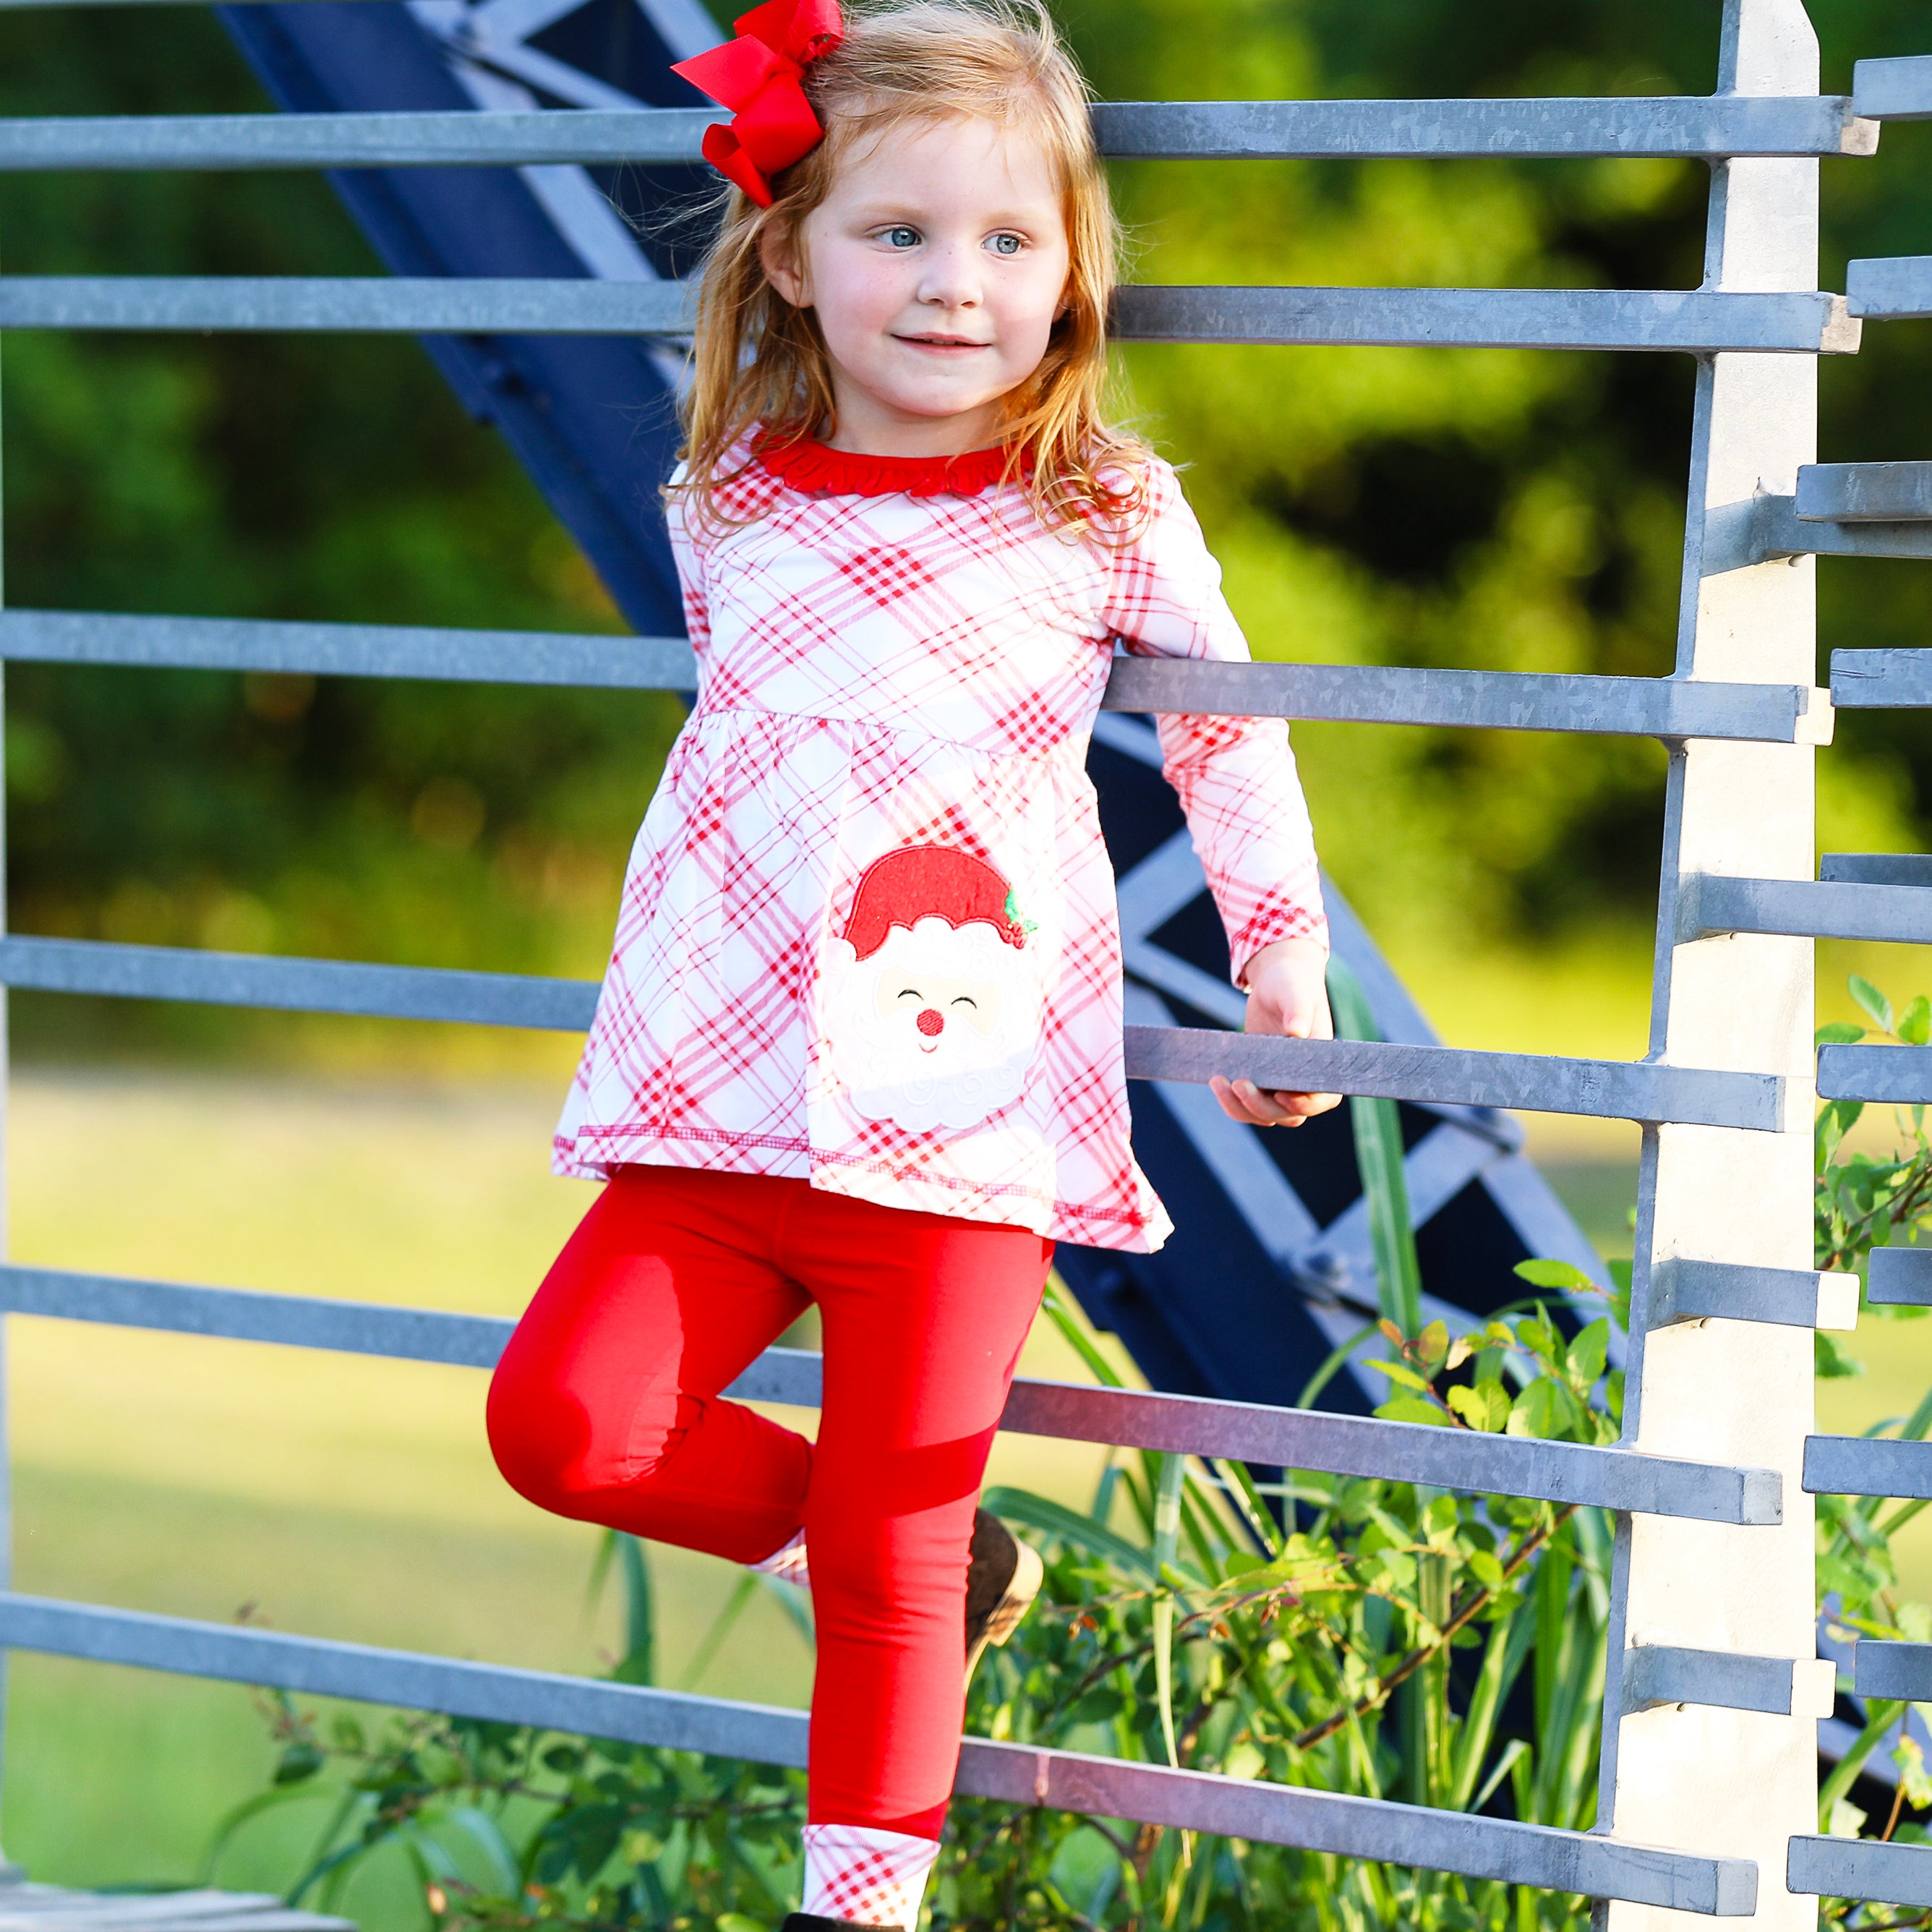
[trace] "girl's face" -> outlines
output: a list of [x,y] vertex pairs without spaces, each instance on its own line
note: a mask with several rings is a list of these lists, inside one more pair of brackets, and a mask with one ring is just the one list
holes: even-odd
[[1047,156],[1034,137],[982,118],[955,118],[899,125],[844,158],[830,195],[803,222],[795,250],[769,238],[763,256],[766,274],[788,302],[814,310],[830,355],[838,422],[832,446],[872,454],[946,455],[988,446],[998,440],[1001,398],[1029,379],[1044,358],[1052,324],[1064,308],[1070,260],[1059,186]]

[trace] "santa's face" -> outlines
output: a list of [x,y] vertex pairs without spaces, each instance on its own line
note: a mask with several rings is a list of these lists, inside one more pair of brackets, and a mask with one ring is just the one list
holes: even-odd
[[844,940],[830,941],[824,962],[826,1030],[834,1066],[855,1109],[866,1119],[888,1120],[911,1131],[973,1126],[1017,1097],[1038,1041],[1040,1001],[1031,961],[982,922],[956,928],[935,917],[909,929],[895,926],[879,949],[862,962]]
[[952,979],[940,974],[907,972],[896,976],[882,973],[876,998],[876,1010],[881,1018],[911,1025],[920,1053],[928,1058],[940,1053],[946,1028],[969,1026],[982,1035],[992,1034],[998,1024],[1001,993],[998,981]]

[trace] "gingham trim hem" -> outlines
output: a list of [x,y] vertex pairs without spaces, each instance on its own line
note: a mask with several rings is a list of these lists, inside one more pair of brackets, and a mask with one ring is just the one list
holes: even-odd
[[805,1876],[802,1907],[803,1912],[860,1926],[910,1928],[916,1924],[927,1880],[939,1849],[936,1841],[876,1828],[852,1826],[808,1824],[804,1828]]

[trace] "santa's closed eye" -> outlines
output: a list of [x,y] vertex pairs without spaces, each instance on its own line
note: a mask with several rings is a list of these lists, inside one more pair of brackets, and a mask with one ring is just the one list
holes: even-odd
[[898,971],[883,972],[877,984],[876,1010],[881,1018],[892,1017],[900,1025],[910,1018],[920,1030],[922,1052],[945,1033],[948,1020],[980,1036],[990,1038],[997,1028],[1001,1007],[1001,992],[997,981],[926,970],[916,982],[901,976],[906,967],[902,964]]

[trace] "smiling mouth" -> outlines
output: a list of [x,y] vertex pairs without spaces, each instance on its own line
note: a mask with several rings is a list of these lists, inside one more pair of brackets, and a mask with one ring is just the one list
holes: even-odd
[[898,335],[896,339],[913,346],[939,350],[975,350],[992,346],[986,342],[944,335],[922,334],[920,335]]

